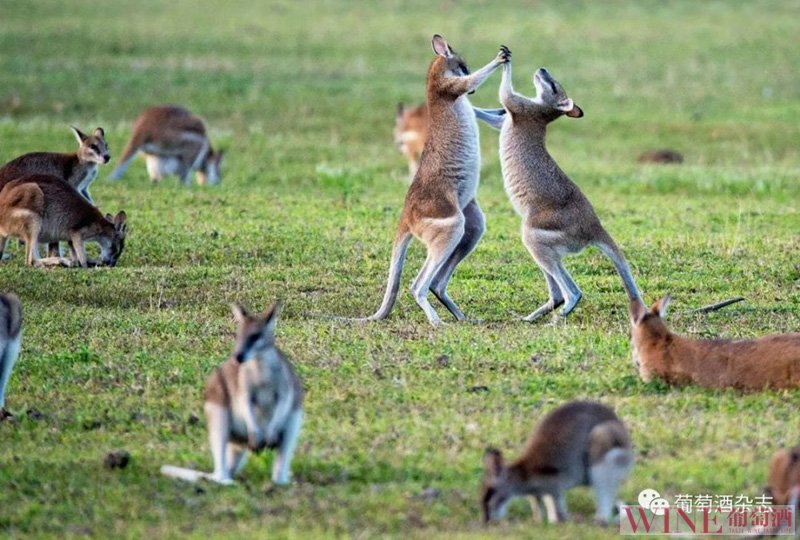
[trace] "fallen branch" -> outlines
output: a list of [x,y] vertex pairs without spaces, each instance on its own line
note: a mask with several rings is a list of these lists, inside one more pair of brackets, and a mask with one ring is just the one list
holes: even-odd
[[708,313],[712,312],[717,311],[732,304],[740,302],[746,299],[743,297],[738,297],[726,300],[721,302],[686,311],[685,313]]

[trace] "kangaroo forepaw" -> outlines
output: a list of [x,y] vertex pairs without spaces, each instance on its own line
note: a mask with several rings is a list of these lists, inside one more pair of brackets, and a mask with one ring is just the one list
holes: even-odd
[[497,58],[500,63],[506,63],[510,61],[512,53],[506,45],[501,45]]

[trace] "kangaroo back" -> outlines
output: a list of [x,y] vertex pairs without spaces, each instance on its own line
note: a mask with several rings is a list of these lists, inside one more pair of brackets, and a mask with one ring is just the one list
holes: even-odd
[[631,342],[634,360],[643,379],[647,381],[655,377],[676,385],[691,383],[713,388],[733,387],[745,390],[762,390],[766,388],[800,388],[800,333],[767,336],[749,340],[711,339],[697,340],[673,334],[662,320],[671,297],[667,296],[655,303],[649,310],[640,302],[631,302]]
[[0,188],[11,181],[26,175],[37,174],[54,176],[68,183],[86,198],[91,201],[87,188],[96,177],[98,165],[106,163],[110,160],[110,154],[105,138],[104,130],[98,126],[91,134],[86,134],[77,128],[71,127],[79,146],[77,152],[72,154],[66,153],[37,152],[21,155],[0,168]]

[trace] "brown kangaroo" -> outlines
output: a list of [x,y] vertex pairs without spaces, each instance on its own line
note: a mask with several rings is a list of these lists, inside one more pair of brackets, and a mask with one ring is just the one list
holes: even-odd
[[429,68],[427,80],[427,105],[429,113],[429,130],[419,168],[408,190],[393,248],[387,288],[381,305],[377,312],[365,320],[379,320],[387,317],[396,299],[407,247],[413,235],[421,240],[427,248],[427,258],[410,290],[432,325],[441,324],[441,320],[426,297],[431,290],[457,320],[465,320],[463,312],[447,295],[446,288],[456,267],[476,246],[484,231],[484,217],[476,199],[480,168],[479,137],[476,117],[467,97],[485,81],[494,70],[509,59],[511,53],[503,46],[496,58],[475,73],[470,73],[463,58],[454,52],[439,34],[433,36],[432,46],[436,56]]
[[746,390],[761,390],[765,388],[800,388],[800,333],[767,336],[751,340],[715,339],[697,340],[673,334],[662,321],[671,298],[667,296],[654,303],[650,310],[640,301],[632,301],[630,307],[632,329],[631,340],[634,362],[643,380],[649,381],[657,377],[672,385],[682,385],[692,383],[711,388],[733,387]]

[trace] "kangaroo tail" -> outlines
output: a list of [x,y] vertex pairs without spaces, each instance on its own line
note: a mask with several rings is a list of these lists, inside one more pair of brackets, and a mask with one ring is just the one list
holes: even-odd
[[121,156],[118,164],[109,175],[109,180],[120,180],[126,171],[132,159],[134,158],[138,151],[140,146],[139,141],[134,137],[132,137],[127,144]]
[[394,243],[392,252],[392,256],[386,290],[381,306],[373,315],[365,319],[369,321],[385,319],[389,314],[396,300],[399,288],[401,275],[408,246],[413,236],[406,226],[401,226]]
[[599,249],[611,260],[622,279],[623,285],[628,295],[630,301],[637,301],[642,302],[641,296],[631,272],[622,252],[608,234],[605,234],[603,238],[595,243]]
[[170,465],[163,465],[160,470],[161,473],[166,476],[194,483],[202,479],[212,479],[212,475],[207,473],[191,469],[178,467]]

